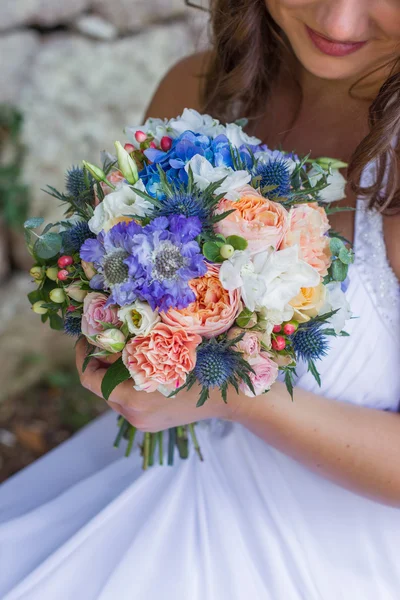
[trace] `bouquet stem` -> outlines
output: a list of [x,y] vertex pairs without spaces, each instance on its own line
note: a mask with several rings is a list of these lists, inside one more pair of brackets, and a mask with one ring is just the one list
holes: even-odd
[[196,425],[192,424],[189,424],[188,427],[196,453],[198,454],[199,460],[203,462],[204,460],[195,431],[194,426]]

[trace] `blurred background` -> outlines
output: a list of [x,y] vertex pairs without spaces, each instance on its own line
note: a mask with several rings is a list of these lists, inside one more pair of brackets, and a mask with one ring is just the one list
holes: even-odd
[[[29,275],[31,260],[25,248],[22,225],[27,216],[41,216],[53,222],[63,214],[58,201],[41,191],[48,184],[64,191],[64,170],[84,159],[98,164],[100,150],[112,149],[115,139],[124,140],[123,129],[125,125],[142,123],[144,111],[163,74],[182,57],[207,46],[207,12],[186,7],[183,0],[1,0],[0,7],[0,369],[0,482],[63,441],[106,409],[105,402],[81,389],[74,367],[73,339],[60,332],[54,332],[31,311],[26,295],[36,287]],[[110,434],[110,445],[114,438],[113,430]]]

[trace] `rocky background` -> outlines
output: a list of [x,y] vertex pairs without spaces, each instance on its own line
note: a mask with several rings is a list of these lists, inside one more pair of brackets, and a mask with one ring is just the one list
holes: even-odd
[[[145,108],[164,73],[180,58],[204,47],[207,39],[207,13],[184,7],[184,0],[0,0],[0,154],[2,174],[0,178],[0,343],[0,469],[1,465],[1,448],[11,444],[14,433],[4,429],[4,413],[14,414],[13,409],[6,409],[8,399],[16,394],[23,398],[28,388],[53,372],[62,372],[73,364],[72,340],[41,325],[39,317],[31,312],[26,295],[33,285],[27,272],[30,262],[18,223],[25,208],[29,216],[60,217],[62,211],[55,200],[40,190],[47,184],[63,190],[64,171],[82,158],[92,162],[98,162],[99,150],[113,147],[114,140],[123,138],[123,126],[141,122]],[[22,115],[23,121],[17,133],[18,112]]]

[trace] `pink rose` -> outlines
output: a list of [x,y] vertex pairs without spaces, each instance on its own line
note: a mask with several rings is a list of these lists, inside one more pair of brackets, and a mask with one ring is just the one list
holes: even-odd
[[[126,179],[124,177],[120,171],[112,171],[107,177],[108,181],[113,184],[116,185]],[[110,193],[114,191],[112,188],[102,181],[100,185],[105,196]],[[95,206],[99,205],[101,200],[98,196],[96,186],[95,187]]]
[[326,276],[329,267],[331,263],[331,255],[329,243],[329,238],[325,235],[330,228],[330,225],[325,210],[314,202],[307,204],[301,204],[294,207],[289,211],[289,228],[280,247],[282,249],[295,245],[298,245],[300,249],[300,257],[311,266],[317,270],[322,277]]
[[196,301],[183,309],[171,309],[165,313],[161,313],[162,321],[172,326],[178,326],[185,330],[210,338],[227,331],[232,325],[241,309],[240,294],[238,290],[228,291],[223,288],[219,278],[219,266],[209,264],[207,273],[203,276],[190,281],[190,285],[196,296]]
[[217,214],[234,209],[235,211],[221,221],[215,224],[215,231],[225,236],[236,235],[245,238],[248,242],[248,249],[253,253],[260,251],[270,246],[277,248],[280,244],[288,228],[288,213],[282,205],[266,198],[249,186],[245,186],[238,201],[222,199],[218,205],[216,212]]
[[125,347],[122,354],[123,361],[135,383],[136,388],[148,392],[153,392],[161,386],[168,387],[172,391],[185,383],[187,375],[194,369],[196,362],[196,349],[202,340],[201,336],[189,332],[177,327],[172,327],[164,323],[158,323],[152,330],[148,336],[138,336],[130,340]]
[[[261,349],[260,342],[260,338],[262,334],[257,332],[251,331],[246,331],[242,339],[235,346],[238,351],[244,354],[244,359],[246,360],[257,357],[259,354]],[[230,339],[237,337],[245,331],[238,327],[234,327],[229,330],[228,337]]]
[[[256,397],[268,391],[276,380],[278,375],[278,365],[272,360],[267,352],[261,351],[258,356],[247,358],[248,362],[255,372],[256,373],[248,373],[254,388]],[[239,387],[242,392],[247,396],[254,397],[254,395],[248,386],[243,381]]]
[[98,292],[90,292],[85,296],[83,303],[83,313],[81,325],[82,331],[83,334],[88,337],[96,335],[104,331],[104,328],[101,322],[109,323],[118,326],[122,325],[118,318],[118,307],[114,305],[109,306],[105,308],[105,304],[108,298],[106,295]]

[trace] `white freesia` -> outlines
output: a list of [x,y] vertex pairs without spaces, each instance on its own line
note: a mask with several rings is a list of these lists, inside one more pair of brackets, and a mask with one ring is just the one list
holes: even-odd
[[206,189],[210,184],[218,181],[224,179],[221,185],[216,189],[215,194],[220,194],[224,193],[226,198],[230,200],[237,200],[240,196],[239,191],[242,187],[250,182],[251,178],[251,174],[244,170],[235,171],[229,167],[213,167],[211,163],[203,156],[196,154],[185,166],[185,170],[188,174],[190,167],[193,173],[194,181],[200,190]]
[[250,311],[266,309],[280,311],[287,310],[287,306],[291,299],[297,295],[302,287],[314,287],[320,283],[320,276],[316,270],[299,258],[299,250],[297,245],[277,252],[273,247],[252,256],[248,251],[235,251],[231,258],[222,263],[219,275],[223,287],[228,290],[240,288],[243,302]]
[[244,144],[247,145],[251,145],[255,146],[261,144],[261,140],[259,138],[249,135],[243,131],[242,127],[234,123],[228,123],[225,127],[223,132],[234,147],[238,148]]
[[[330,174],[327,175],[328,186],[319,192],[319,196],[322,202],[328,203],[338,201],[345,197],[346,180],[338,169],[332,169]],[[321,178],[322,176],[319,170],[314,167],[307,173],[313,186],[315,186]]]
[[342,291],[340,282],[332,282],[325,285],[326,293],[326,299],[324,304],[319,311],[319,315],[322,315],[332,311],[338,310],[327,322],[333,327],[337,335],[345,328],[345,323],[352,315],[345,293]]
[[152,310],[148,303],[137,300],[133,304],[123,307],[118,310],[118,316],[121,321],[127,325],[129,332],[135,335],[147,336],[157,323],[161,320],[158,312]]
[[264,150],[256,152],[254,156],[257,161],[262,164],[267,164],[272,161],[279,160],[279,159],[284,160],[290,174],[292,174],[296,167],[298,163],[294,160],[288,156],[284,155],[283,153],[278,150],[272,150],[266,149],[268,150]]
[[171,135],[171,137],[177,137],[188,130],[214,138],[218,135],[224,132],[225,128],[221,125],[219,121],[206,114],[200,114],[197,110],[185,108],[181,116],[171,119],[168,123],[167,128]]
[[94,209],[94,213],[88,224],[91,231],[97,235],[104,229],[108,229],[115,224],[115,219],[124,216],[132,216],[136,215],[142,217],[150,215],[153,209],[153,205],[142,197],[135,193],[135,188],[146,193],[146,189],[141,179],[136,183],[134,188],[124,183],[118,183],[115,191],[105,196],[102,202]]

